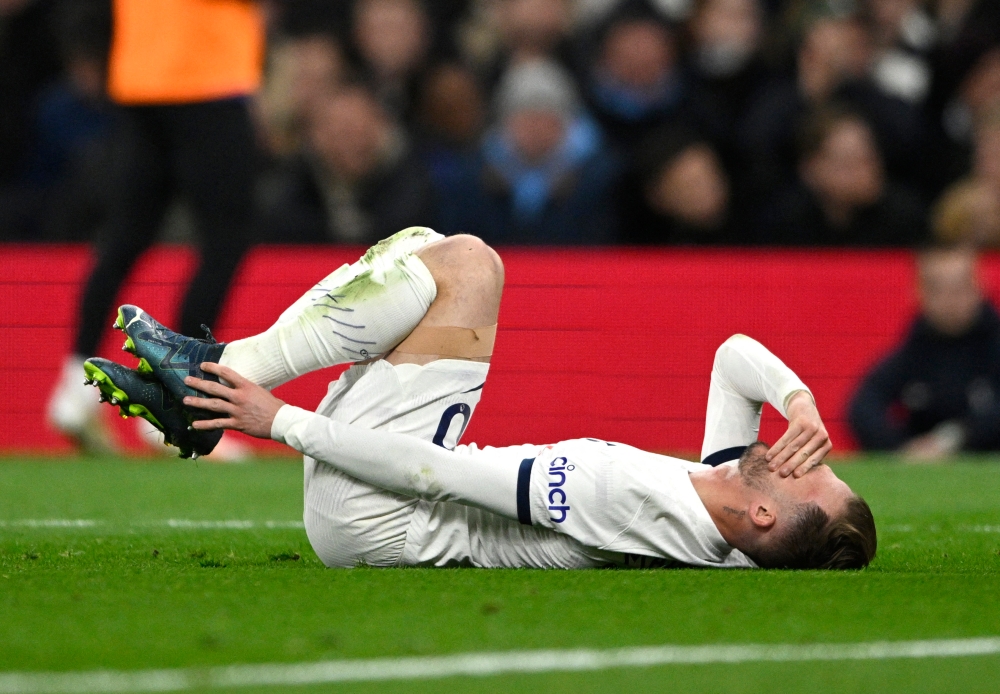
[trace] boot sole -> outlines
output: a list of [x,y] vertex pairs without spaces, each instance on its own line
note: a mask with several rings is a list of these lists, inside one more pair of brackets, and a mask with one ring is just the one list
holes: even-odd
[[89,380],[94,381],[102,394],[119,407],[120,413],[123,418],[135,416],[143,418],[167,436],[165,428],[145,406],[137,403],[130,403],[128,395],[115,385],[111,377],[94,364],[85,361],[84,370]]

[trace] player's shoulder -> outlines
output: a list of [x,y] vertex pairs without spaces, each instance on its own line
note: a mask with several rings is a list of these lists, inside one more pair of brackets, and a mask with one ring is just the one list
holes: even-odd
[[567,440],[551,446],[554,452],[565,451],[573,453],[610,459],[625,462],[646,463],[659,466],[676,466],[689,471],[697,470],[703,467],[701,463],[645,450],[625,443],[588,437],[584,438]]

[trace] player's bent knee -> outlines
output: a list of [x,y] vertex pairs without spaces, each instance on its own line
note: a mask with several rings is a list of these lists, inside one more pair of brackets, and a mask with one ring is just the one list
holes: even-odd
[[439,288],[458,287],[481,296],[489,296],[495,294],[498,300],[504,281],[504,267],[499,255],[489,246],[478,237],[466,234],[458,234],[444,239],[419,250],[417,254],[429,269]]

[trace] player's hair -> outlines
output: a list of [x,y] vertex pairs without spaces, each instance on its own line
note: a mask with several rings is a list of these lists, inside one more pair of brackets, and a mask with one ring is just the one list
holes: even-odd
[[815,503],[802,504],[796,509],[791,527],[780,536],[761,546],[751,557],[762,568],[805,569],[860,569],[866,567],[875,556],[877,548],[877,535],[873,516],[869,506],[860,496],[854,495],[847,500],[845,510],[836,518],[831,520],[828,514]]

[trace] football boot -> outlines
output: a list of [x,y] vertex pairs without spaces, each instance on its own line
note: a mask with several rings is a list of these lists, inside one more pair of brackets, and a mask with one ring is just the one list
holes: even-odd
[[97,386],[101,393],[101,400],[118,407],[123,417],[141,417],[163,433],[165,443],[179,448],[181,458],[196,458],[211,452],[224,434],[222,430],[208,431],[198,431],[190,428],[189,416],[175,398],[154,378],[109,360],[98,358],[89,358],[84,363],[87,384]]
[[[218,382],[217,376],[203,372],[199,365],[205,362],[218,362],[225,347],[225,343],[217,343],[207,326],[203,326],[208,339],[191,338],[177,333],[165,327],[141,309],[133,305],[123,305],[119,309],[114,327],[125,332],[126,338],[123,349],[139,358],[138,372],[152,376],[161,382],[174,399],[181,403],[185,396],[204,397],[204,394],[186,385],[183,380],[188,376]],[[204,418],[191,408],[185,408],[191,418]]]

